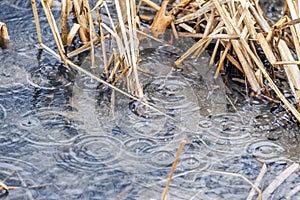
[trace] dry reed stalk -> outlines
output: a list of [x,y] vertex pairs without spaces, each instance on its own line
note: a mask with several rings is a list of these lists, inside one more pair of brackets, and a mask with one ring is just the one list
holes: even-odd
[[61,3],[61,33],[62,37],[61,35],[63,45],[67,45],[68,43],[68,26],[69,10],[70,4],[69,0],[62,0]]
[[110,107],[110,112],[109,116],[110,114],[110,119],[113,120],[115,119],[115,113],[114,115],[115,107],[115,90],[112,90],[110,101],[111,102]]
[[158,38],[158,36],[164,34],[166,28],[170,25],[173,20],[173,18],[171,15],[167,15],[166,13],[166,9],[168,4],[168,0],[164,0],[161,4],[161,6],[159,10],[156,14],[154,18],[153,22],[150,27],[151,30],[154,37]]
[[196,50],[193,55],[192,57],[196,59],[200,57],[203,52],[207,49],[209,44],[211,43],[213,39],[209,38],[211,37],[205,37],[208,39],[206,43],[205,43],[197,49]]
[[178,11],[184,8],[192,2],[192,0],[184,0],[180,1],[177,5],[172,8],[173,9],[169,11],[169,14],[174,14],[172,15],[176,16]]
[[260,188],[258,188],[258,186],[254,184],[247,178],[241,174],[234,173],[230,172],[219,171],[215,170],[205,170],[209,172],[216,173],[226,175],[242,178],[244,180],[258,193],[258,199],[260,200],[264,199],[263,200],[266,198],[262,198],[262,192]]
[[212,7],[211,12],[209,16],[207,21],[207,25],[205,27],[204,34],[203,32],[203,37],[205,37],[209,35],[210,32],[211,34],[213,27],[214,29],[215,21],[215,9],[213,8]]
[[[300,16],[299,17],[299,12],[297,12],[297,9],[294,3],[294,1],[290,0],[286,0],[287,6],[288,6],[289,12],[292,18],[292,20],[298,19]],[[295,24],[294,26],[296,30],[297,34],[298,33],[300,33],[300,24]],[[296,35],[298,42],[300,39],[300,35],[298,34]]]
[[[269,83],[270,88],[271,87],[281,100],[287,107],[292,113],[296,118],[299,122],[300,120],[300,114],[289,102],[284,96],[275,84],[269,75],[261,61],[253,55],[252,54],[252,58],[255,62],[257,66],[261,71],[264,76]],[[241,40],[244,47],[250,54],[252,53],[251,49],[248,47],[247,43],[243,40]]]
[[[91,47],[91,42],[89,42],[91,41],[87,42],[78,48],[67,54],[67,57],[70,58],[75,56],[81,53],[90,49]],[[93,40],[93,44],[96,45],[100,43],[102,41],[98,38],[96,38]]]
[[211,56],[210,63],[209,61],[209,66],[212,66],[214,64],[216,55],[217,55],[218,49],[220,44],[220,40],[218,38],[215,46],[213,50],[213,52]]
[[[197,18],[201,18],[202,15],[210,11],[214,8],[214,4],[210,1],[206,1],[208,2],[206,3],[199,8],[196,12],[185,15],[182,17],[178,19],[176,19],[174,23],[177,24],[182,23],[193,20]],[[226,2],[226,0],[225,0],[221,0],[220,3]],[[227,1],[231,1],[229,0],[227,0]]]
[[54,0],[47,0],[48,2],[49,8],[52,8]]
[[178,32],[178,36],[183,37],[196,38],[200,39],[198,38],[203,38],[203,34],[201,33],[194,33],[182,32]]
[[255,22],[259,24],[261,28],[264,32],[268,32],[270,31],[270,27],[268,23],[264,17],[260,7],[257,3],[255,6],[255,7],[251,4],[249,4],[250,11],[254,18],[255,18]]
[[27,194],[27,198],[26,199],[28,198],[30,200],[34,200],[33,194],[32,193],[29,189],[25,181],[22,177],[18,171],[14,172],[16,173],[21,183],[23,188],[25,188],[26,194]]
[[31,0],[31,3],[34,17],[36,28],[36,30],[38,38],[38,43],[40,44],[42,43],[42,39],[40,26],[38,14],[37,9],[36,0]]
[[291,64],[300,65],[300,61],[277,61],[272,64],[276,66],[279,65],[287,65]]
[[[251,65],[247,60],[247,59],[243,53],[243,51],[240,42],[235,40],[232,40],[232,45],[235,52],[240,62],[244,72],[250,84],[253,91],[255,92],[259,92],[260,88],[260,87],[252,70]],[[228,16],[229,16],[229,14],[220,4],[217,0],[213,0],[213,2],[221,17],[224,22],[227,29],[227,32],[232,35],[240,34],[237,29],[237,28],[232,25],[234,24],[232,21]]]
[[94,7],[91,11],[99,10],[99,7],[102,6],[103,2],[103,0],[98,0]]
[[241,37],[236,35],[222,34],[216,34],[214,35],[209,35],[208,38],[218,40],[222,40],[226,41],[231,40],[237,40]]
[[174,67],[177,68],[181,62],[195,51],[200,47],[205,44],[206,44],[206,43],[209,39],[206,37],[201,39],[197,42],[187,51],[178,59],[174,62]]
[[126,69],[122,69],[120,75],[116,77],[112,84],[113,85],[115,85],[120,79],[121,81],[121,77],[122,79],[128,71],[129,69],[129,67],[124,68]]
[[226,54],[226,59],[227,57],[228,61],[232,62],[230,63],[234,65],[232,66],[235,66],[240,72],[244,73],[243,69],[239,62],[232,56],[230,54]]
[[[294,64],[291,64],[287,65],[283,65],[287,76],[290,87],[294,94],[294,96],[296,100],[297,108],[298,106],[298,111],[300,111],[300,79],[299,81],[300,76],[300,72],[298,67],[299,66]],[[280,39],[279,44],[280,48],[279,49],[280,54],[283,61],[293,61],[294,59],[294,58],[285,42],[281,40]]]
[[126,2],[126,15],[125,19],[127,19],[128,29],[127,29],[123,20],[124,16],[119,1],[115,0],[115,4],[117,12],[119,23],[119,28],[118,31],[111,19],[109,11],[105,3],[104,4],[105,8],[107,9],[109,18],[111,23],[112,29],[105,24],[101,22],[101,26],[107,30],[115,39],[117,43],[118,48],[118,52],[121,62],[124,62],[125,68],[129,67],[128,73],[126,75],[126,79],[128,91],[138,97],[143,99],[143,91],[138,79],[138,69],[137,64],[138,58],[137,60],[138,52],[138,40],[136,30],[136,25],[135,20],[136,16],[135,9],[135,1]]
[[[85,74],[93,79],[97,81],[126,96],[130,98],[139,102],[145,106],[167,117],[170,119],[175,120],[175,119],[163,112],[153,106],[142,100],[126,92],[107,82],[101,79],[95,75],[88,71],[82,68],[74,63],[68,59],[66,59],[67,64],[71,66],[77,70]],[[60,55],[44,44],[42,42],[41,47],[58,59],[60,59]]]
[[115,78],[116,76],[117,78],[117,73],[118,71],[122,71],[123,66],[122,68],[123,61],[120,57],[116,52],[117,51],[113,51],[113,53],[111,57],[111,60],[110,60],[113,66],[113,67],[110,73],[108,79],[107,77],[107,82],[112,82]]
[[[103,61],[104,67],[105,65],[104,69],[104,73],[107,79],[108,75],[107,64],[107,62],[106,44],[105,43],[104,30],[102,26],[100,25],[102,21],[102,19],[99,8],[98,7],[94,10],[96,10],[97,18],[99,26],[100,35],[100,39],[102,46],[101,44],[102,49]],[[102,5],[102,0],[101,3]]]
[[[118,57],[115,55],[117,54],[115,50],[116,49],[112,49],[112,52],[107,62],[107,66],[106,64],[104,71],[110,72],[108,71],[110,70],[112,65],[114,65],[114,63],[119,62],[117,59],[114,58]],[[111,82],[112,81],[112,77],[110,81],[109,78],[110,80],[109,75],[111,76],[112,72],[109,73],[111,74],[107,74],[107,82]]]
[[287,199],[285,200],[290,200],[294,195],[300,191],[300,185],[297,186],[290,191],[288,193],[285,198]]
[[225,95],[227,100],[228,100],[234,110],[239,116],[241,120],[243,125],[245,125],[245,122],[243,117],[240,113],[236,107],[234,102],[227,96],[229,95]]
[[162,200],[166,200],[167,198],[169,187],[174,173],[182,151],[184,146],[186,143],[186,141],[184,140],[182,141],[181,141],[175,157],[175,159],[173,163],[172,167],[167,183],[161,198]]
[[96,37],[96,33],[94,28],[94,24],[92,19],[92,15],[88,0],[83,0],[83,4],[86,10],[86,14],[88,18],[89,35],[90,48],[91,56],[91,68],[95,68],[95,57],[94,42],[94,37]]
[[173,20],[171,23],[171,29],[176,40],[180,39],[179,38],[178,31],[177,31]]
[[299,168],[299,164],[297,163],[293,163],[277,176],[269,185],[263,192],[262,195],[263,199],[269,199],[269,198],[274,191],[284,182],[287,178]]
[[215,80],[217,78],[220,71],[223,67],[226,56],[228,54],[228,50],[229,50],[231,46],[231,42],[230,41],[228,42],[227,43],[225,47],[225,49],[221,55],[221,58],[220,58],[218,66],[214,76]]
[[149,0],[141,0],[138,5],[137,10],[139,13],[140,9],[141,6],[143,2],[144,3],[151,7],[152,8],[157,11],[160,9],[160,6],[153,2]]
[[262,33],[258,33],[257,32],[256,37],[258,40],[258,41],[266,56],[271,65],[275,65],[273,64],[276,63],[277,60],[268,42],[267,41],[267,40],[263,35]]
[[9,191],[9,187],[4,183],[1,181],[0,182],[0,190],[5,190],[7,193]]
[[196,30],[192,27],[188,25],[185,23],[180,23],[178,26],[182,28],[191,33],[196,33]]
[[[299,39],[297,34],[300,20],[297,12],[299,6],[298,2],[289,1],[286,6],[286,10],[291,7],[292,16],[292,20],[288,21],[286,16],[276,24],[276,28],[271,28],[264,16],[264,14],[257,1],[253,1],[249,0],[243,1],[222,0],[204,1],[198,4],[199,8],[194,11],[190,9],[188,14],[182,14],[186,5],[192,6],[192,2],[187,0],[180,3],[168,12],[178,18],[173,22],[178,26],[182,27],[191,33],[178,32],[178,36],[187,35],[192,36],[197,34],[202,38],[196,43],[174,63],[175,68],[186,58],[194,52],[194,56],[199,56],[202,51],[206,48],[212,39],[219,41],[223,43],[229,40],[226,50],[228,52],[229,48],[233,47],[233,51],[238,60],[236,60],[232,55],[225,53],[222,54],[215,76],[216,77],[222,67],[225,58],[229,59],[240,71],[244,73],[248,80],[253,91],[259,94],[261,87],[266,87],[263,83],[264,77],[269,83],[269,85],[275,92],[281,100],[299,121],[299,113],[293,107],[284,97],[272,80],[263,65],[256,50],[255,41],[260,43],[266,56],[270,62],[275,67],[280,64],[285,64],[284,68],[290,85],[297,102],[297,106],[300,111],[300,99],[299,86],[300,78],[299,70],[297,66],[298,62],[293,59],[290,49],[295,47],[298,57],[300,53],[300,46]],[[190,21],[197,19],[197,26],[204,28],[204,34],[198,33],[192,34],[197,28],[185,25]],[[291,28],[291,36],[286,32],[284,38],[278,38],[278,29]],[[262,31],[269,33],[266,40],[262,34],[257,34]],[[211,34],[217,30],[217,27],[224,29],[216,34]],[[277,44],[277,46],[270,48],[269,42]],[[215,48],[211,60],[215,58],[216,46]],[[277,57],[284,58],[280,61],[277,61]],[[225,26],[219,26],[223,22]]]
[[67,36],[67,44],[68,46],[71,45],[72,42],[74,38],[80,27],[80,25],[76,23],[74,23],[70,31]]
[[0,49],[1,47],[3,48],[7,48],[9,41],[9,36],[7,28],[5,23],[1,22],[0,23]]
[[55,21],[54,17],[51,11],[47,0],[42,0],[41,2],[45,13],[50,27],[59,52],[60,57],[61,59],[64,63],[66,67],[68,67],[67,65],[65,53],[64,47],[59,33],[58,28]]
[[78,34],[79,34],[80,39],[83,43],[88,42],[90,37],[89,36],[89,20],[87,15],[86,12],[83,1],[81,0],[74,0],[73,3],[73,9],[74,9],[77,21],[80,26]]
[[[275,84],[274,84],[272,79],[270,78],[263,65],[261,61],[260,62],[256,55],[252,55],[252,59],[256,62],[256,64],[264,76],[268,81],[270,85],[269,85],[275,92],[281,100],[293,114],[297,119],[298,121],[300,120],[300,116],[299,112],[295,109],[282,94]],[[286,73],[289,80],[289,84],[291,85],[291,89],[294,93],[294,95],[297,101],[298,108],[299,110],[299,91],[294,88],[296,83],[298,88],[299,88],[299,80],[297,79],[295,80],[294,76],[299,77],[297,74],[299,74],[299,69],[295,66],[297,65],[291,65],[294,67],[290,68],[285,67]],[[275,64],[276,60],[275,56],[272,51],[269,45],[268,44],[267,39],[265,39],[262,33],[258,33],[254,32],[254,36],[253,37],[258,39],[265,54],[271,64]],[[287,46],[283,40],[279,40],[278,45],[279,45],[278,49],[282,58],[282,59],[292,61],[294,60]],[[250,29],[254,30],[255,29],[253,25],[254,24],[250,24]],[[246,49],[247,47],[245,40],[244,42],[243,40],[243,44]],[[265,29],[269,28],[270,31],[270,27],[265,25]],[[266,37],[270,37],[269,35]],[[246,50],[250,51],[249,49]]]
[[298,59],[299,57],[300,59],[300,43],[297,36],[298,35],[294,27],[295,26],[290,26],[290,28],[292,35],[293,43],[295,47]]

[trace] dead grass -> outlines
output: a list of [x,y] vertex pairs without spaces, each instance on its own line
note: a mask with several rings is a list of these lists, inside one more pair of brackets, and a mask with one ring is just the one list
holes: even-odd
[[[52,1],[41,0],[42,4],[54,37],[60,57],[67,67],[67,59],[89,49],[91,53],[91,68],[99,67],[100,63],[95,63],[95,45],[102,45],[103,71],[107,79],[106,83],[114,85],[121,80],[130,94],[141,100],[144,98],[142,87],[142,83],[139,82],[138,71],[142,71],[138,67],[139,57],[139,39],[145,36],[157,38],[168,28],[172,28],[174,38],[183,37],[193,37],[199,39],[179,59],[174,62],[174,67],[180,67],[182,62],[189,57],[199,57],[211,43],[215,45],[210,62],[210,67],[216,63],[215,72],[215,79],[224,69],[224,63],[229,62],[246,76],[245,85],[249,84],[252,91],[252,95],[276,102],[278,98],[293,115],[300,122],[300,73],[298,65],[300,62],[294,58],[300,56],[300,48],[299,37],[300,26],[298,1],[286,0],[284,15],[279,21],[273,24],[269,24],[257,1],[251,0],[241,0],[237,1],[229,0],[196,1],[192,0],[183,0],[171,6],[164,0],[160,6],[149,0],[141,0],[136,8],[136,1],[115,0],[118,24],[114,24],[106,2],[99,0],[91,10],[88,0],[62,0],[61,5],[61,21],[59,30],[51,11]],[[296,108],[286,99],[274,81],[276,77],[272,72],[277,71],[283,71],[290,88],[296,101]],[[67,53],[64,48],[71,44],[77,34],[84,45],[72,52]],[[35,0],[33,0],[32,5],[38,36],[38,43],[42,44],[42,38]],[[106,37],[110,34],[118,49],[111,49],[111,54],[107,55]],[[257,52],[257,45],[261,47],[267,59],[271,65],[271,69],[266,69],[264,62]],[[137,15],[143,7],[157,11],[155,16]],[[149,29],[140,30],[140,19],[147,20],[153,19]],[[77,23],[70,24],[68,20],[72,10],[76,18]],[[108,15],[108,20],[103,21],[101,13],[104,9]],[[270,95],[269,90],[274,91],[275,95]],[[218,53],[220,59],[216,60]]]

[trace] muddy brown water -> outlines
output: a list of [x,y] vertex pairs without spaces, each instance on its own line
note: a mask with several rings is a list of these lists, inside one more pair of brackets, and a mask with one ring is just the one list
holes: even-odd
[[[268,166],[268,170],[259,188],[264,189],[291,163],[299,161],[299,127],[292,122],[287,114],[263,101],[239,95],[235,111],[225,97],[225,90],[220,78],[216,80],[212,79],[213,71],[207,67],[209,56],[205,55],[197,61],[192,60],[185,62],[182,71],[172,71],[171,64],[184,50],[182,44],[188,45],[188,40],[177,46],[160,45],[150,41],[142,42],[140,51],[142,58],[140,65],[156,76],[141,74],[140,78],[144,86],[144,90],[151,103],[164,112],[172,116],[175,121],[148,109],[139,110],[139,104],[116,92],[114,112],[111,112],[110,102],[111,98],[109,89],[81,73],[72,74],[62,68],[60,62],[45,52],[37,59],[38,51],[35,45],[37,41],[30,1],[16,1],[2,0],[0,4],[0,21],[6,22],[11,38],[11,49],[0,50],[0,170],[0,180],[10,186],[23,186],[23,188],[1,195],[1,199],[160,199],[179,144],[183,140],[187,141],[179,161],[169,192],[169,199],[246,199],[252,187],[240,178],[206,171],[207,169],[238,173],[243,175],[254,182],[259,173],[264,161]],[[270,199],[285,199],[288,193],[300,183],[300,179],[296,171],[271,195]],[[53,48],[54,44],[49,28],[43,28],[43,41]],[[83,68],[90,64],[87,57],[82,63]],[[300,199],[300,193],[295,193],[291,199]],[[46,24],[46,19],[42,15],[40,24]],[[59,4],[55,4],[54,9],[59,8]]]

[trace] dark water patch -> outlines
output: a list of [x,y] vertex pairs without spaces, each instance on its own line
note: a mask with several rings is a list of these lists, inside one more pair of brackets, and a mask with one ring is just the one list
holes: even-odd
[[5,120],[5,119],[7,116],[7,112],[5,108],[1,103],[0,105],[0,123]]
[[10,87],[0,87],[0,103],[5,110],[6,116],[12,116],[16,114],[20,114],[29,110],[33,109],[33,106],[31,102],[34,100],[33,95],[34,95],[33,91],[21,84],[16,84],[18,85],[13,85]]
[[31,68],[27,76],[27,80],[30,85],[37,89],[52,90],[58,89],[59,88],[63,88],[71,85],[72,84],[71,79],[68,75],[64,67],[60,64],[53,65],[45,64],[41,64],[41,65],[35,68]]
[[3,127],[1,127],[0,132],[0,151],[2,152],[2,156],[10,156],[18,158],[21,156],[22,152],[22,148],[26,147],[27,144],[28,146],[28,142],[26,142],[22,136],[27,133],[25,133],[17,129],[18,128],[14,125],[7,125],[7,124]]
[[133,189],[132,181],[128,175],[122,171],[114,170],[113,170],[106,173],[99,173],[91,177],[90,182],[84,190],[82,194],[80,196],[81,199],[116,199],[135,199],[134,194],[132,191]]

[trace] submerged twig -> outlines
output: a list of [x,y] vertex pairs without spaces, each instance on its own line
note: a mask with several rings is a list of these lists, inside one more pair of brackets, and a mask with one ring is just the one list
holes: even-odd
[[262,195],[263,199],[269,199],[270,196],[279,186],[280,185],[293,173],[299,168],[299,164],[297,163],[293,163],[277,176],[269,185],[263,192]]
[[209,172],[221,174],[226,175],[238,177],[242,178],[244,180],[256,190],[258,194],[258,199],[261,200],[265,198],[262,198],[262,193],[260,189],[247,178],[244,175],[235,173],[222,171],[214,170],[206,170]]
[[[267,171],[267,166],[264,162],[260,172],[255,181],[254,185],[258,187],[260,183],[261,182],[264,175]],[[255,190],[256,189],[252,188],[247,198],[247,200],[249,200],[253,199],[253,197],[255,194]]]
[[42,39],[40,26],[38,14],[36,3],[36,0],[31,0],[32,9],[33,11],[34,17],[36,28],[36,30],[38,38],[38,43],[40,44],[42,43]]

